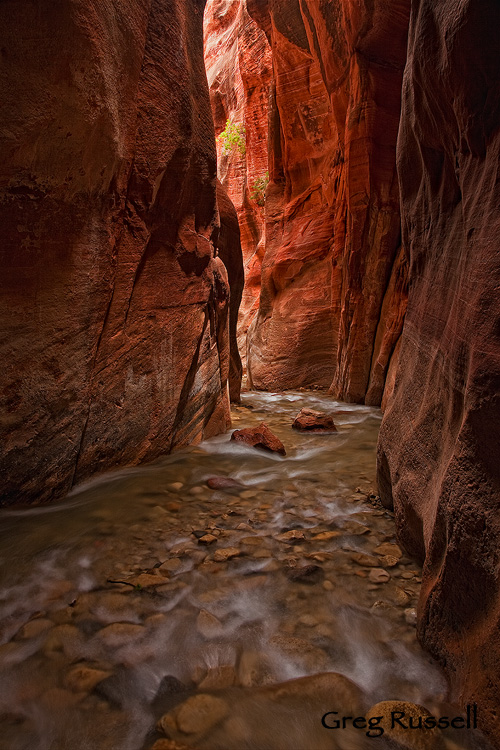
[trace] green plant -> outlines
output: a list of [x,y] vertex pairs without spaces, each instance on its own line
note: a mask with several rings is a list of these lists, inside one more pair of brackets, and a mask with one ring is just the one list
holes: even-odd
[[252,186],[250,194],[251,198],[260,206],[264,206],[265,202],[265,197],[266,191],[269,181],[269,173],[270,172],[266,171],[265,175],[255,180]]
[[236,150],[238,151],[241,156],[244,156],[246,152],[246,144],[245,137],[246,133],[244,125],[240,123],[232,123],[228,118],[224,129],[218,137],[223,146],[223,151],[226,155]]

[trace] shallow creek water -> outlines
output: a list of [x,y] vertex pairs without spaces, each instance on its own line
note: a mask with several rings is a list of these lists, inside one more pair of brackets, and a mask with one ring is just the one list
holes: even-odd
[[[233,412],[233,427],[253,426],[265,420],[288,450],[285,458],[229,441],[229,433],[168,456],[151,465],[116,472],[82,486],[62,502],[45,507],[4,511],[0,519],[0,749],[5,750],[139,750],[152,747],[166,733],[177,742],[205,750],[311,750],[386,747],[385,738],[368,738],[360,729],[327,730],[320,723],[325,711],[365,711],[380,700],[402,700],[422,704],[434,715],[458,715],[458,709],[446,705],[446,683],[438,668],[416,643],[414,620],[420,577],[419,567],[397,549],[392,515],[379,507],[374,497],[375,447],[381,416],[377,409],[338,403],[319,393],[248,393]],[[302,406],[335,412],[338,433],[332,435],[302,434],[290,428],[294,417]],[[486,745],[473,731],[445,732],[445,748],[482,748]],[[241,482],[241,487],[212,490],[207,485],[208,477],[228,476]],[[278,683],[302,677],[311,679],[278,687]],[[344,677],[314,678],[318,673],[338,673]],[[164,740],[154,747],[176,748]]]

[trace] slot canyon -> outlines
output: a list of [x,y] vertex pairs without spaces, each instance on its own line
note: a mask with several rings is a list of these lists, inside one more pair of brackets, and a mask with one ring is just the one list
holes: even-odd
[[0,750],[489,750],[500,749],[500,252],[500,41],[500,6],[496,0],[56,0],[4,0],[0,4],[1,167],[0,428]]

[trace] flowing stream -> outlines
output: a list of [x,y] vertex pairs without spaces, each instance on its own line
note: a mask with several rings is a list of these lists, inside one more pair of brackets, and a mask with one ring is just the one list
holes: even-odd
[[[458,709],[447,704],[447,684],[440,670],[416,642],[414,619],[420,580],[420,568],[397,547],[392,516],[378,505],[374,495],[375,449],[381,413],[365,406],[339,404],[327,395],[309,392],[278,394],[249,392],[232,412],[234,429],[266,422],[287,448],[286,458],[231,441],[227,434],[172,454],[150,465],[115,472],[81,486],[62,502],[42,507],[4,511],[0,518],[0,750],[131,750],[194,747],[204,750],[312,750],[386,747],[386,737],[369,737],[357,728],[327,729],[320,722],[325,711],[364,710],[382,700],[408,701],[425,706],[434,715],[458,716]],[[290,427],[303,406],[335,413],[337,434],[301,434]],[[444,748],[485,748],[485,742],[472,730],[445,731]],[[211,490],[206,480],[221,476],[235,479],[235,486]],[[284,687],[280,683],[305,677]]]

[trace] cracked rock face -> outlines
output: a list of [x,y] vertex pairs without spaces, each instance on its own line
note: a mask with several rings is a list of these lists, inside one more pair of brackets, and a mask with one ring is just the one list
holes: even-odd
[[500,153],[498,35],[500,8],[495,2],[439,2],[439,14],[433,0],[413,2],[408,64],[405,72],[398,163],[402,199],[403,241],[408,252],[410,281],[408,313],[403,331],[396,389],[382,423],[378,456],[378,475],[381,498],[386,506],[394,505],[400,538],[407,551],[425,561],[417,625],[422,642],[446,665],[454,692],[465,703],[477,702],[479,723],[499,745],[498,680],[500,665],[498,618],[500,527],[498,504],[500,492],[500,446],[498,426],[500,419],[500,306],[499,302],[500,264],[498,249],[500,231],[498,166]]
[[48,499],[65,493],[74,484],[100,470],[144,460],[225,429],[228,423],[226,384],[229,362],[227,272],[220,258],[214,257],[212,238],[217,225],[214,134],[203,59],[202,27],[204,3],[200,0],[141,3],[124,0],[87,5],[76,0],[54,3],[40,16],[32,2],[4,3],[0,11],[1,46],[4,53],[1,77],[3,151],[0,205],[2,232],[2,318],[0,395],[3,420],[0,437],[3,503]]
[[398,0],[353,3],[348,1],[291,0],[285,4],[277,0],[247,0],[248,11],[269,37],[273,60],[273,93],[270,112],[270,180],[266,202],[266,244],[263,262],[259,314],[250,327],[248,372],[256,388],[273,389],[314,386],[329,388],[339,399],[380,405],[387,380],[393,386],[394,353],[401,331],[406,305],[406,263],[400,240],[399,198],[396,171],[396,146],[410,1]]

